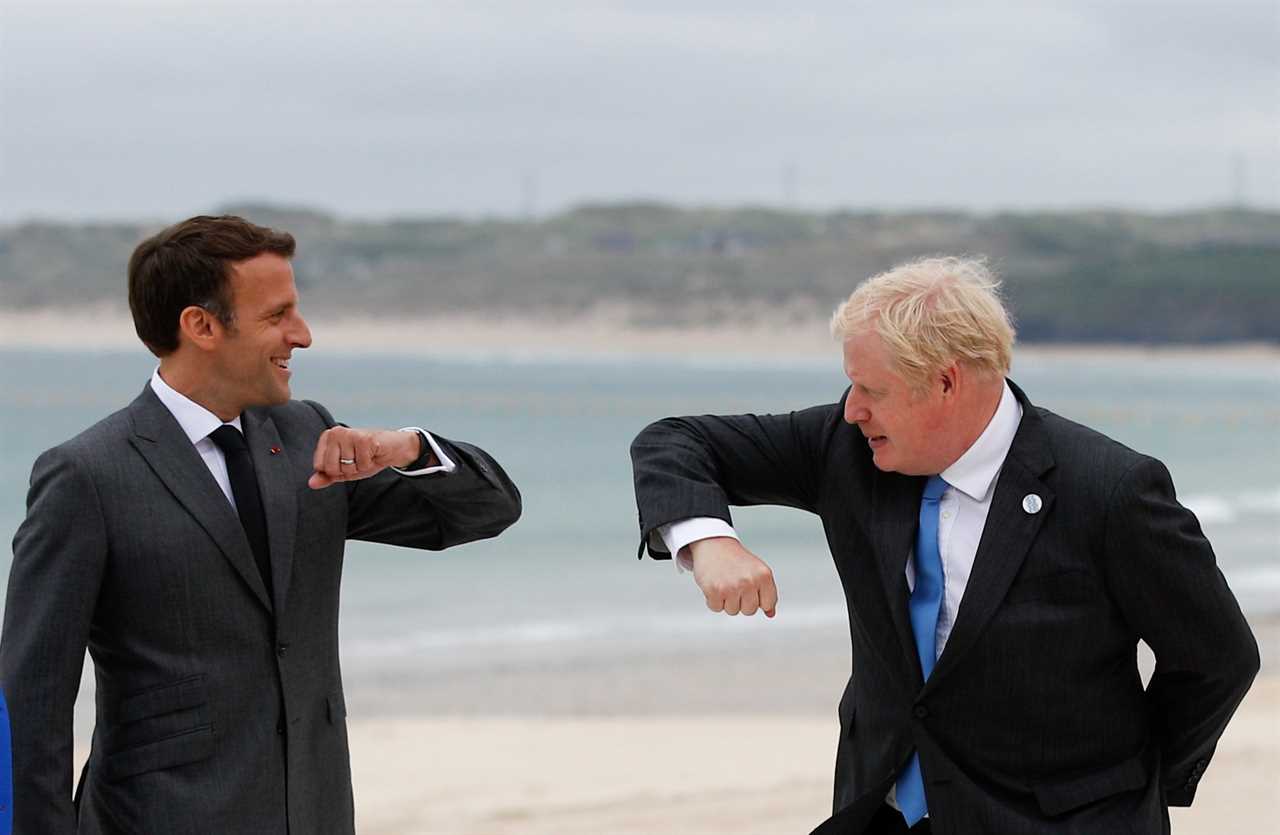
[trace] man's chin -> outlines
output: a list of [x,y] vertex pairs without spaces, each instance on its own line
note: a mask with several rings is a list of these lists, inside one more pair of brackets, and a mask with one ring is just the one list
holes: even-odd
[[895,470],[889,457],[878,451],[873,451],[873,464],[880,470],[884,472],[894,472]]
[[283,405],[291,400],[291,392],[290,388],[287,384],[282,387],[276,387],[264,393],[253,405],[266,407]]

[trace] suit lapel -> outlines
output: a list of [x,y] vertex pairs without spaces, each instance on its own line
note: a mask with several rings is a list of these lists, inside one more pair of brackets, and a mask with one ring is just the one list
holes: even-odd
[[906,562],[912,550],[918,521],[920,498],[923,492],[924,479],[887,473],[874,478],[873,515],[871,525],[881,576],[893,624],[907,669],[913,672],[914,688],[919,686],[923,679],[908,612],[909,592],[905,576]]
[[[976,641],[1002,601],[1053,505],[1054,495],[1040,478],[1054,463],[1041,418],[1019,388],[1009,383],[1023,407],[1023,417],[997,481],[971,574],[946,646],[925,688],[932,689],[953,669]],[[1024,498],[1033,494],[1039,497],[1041,505],[1036,512],[1029,512],[1023,507]]]
[[242,422],[255,469],[267,524],[276,617],[283,612],[291,578],[297,523],[297,488],[293,482],[289,453],[282,443],[273,420],[256,409],[243,412]]
[[130,441],[160,480],[209,535],[264,607],[271,611],[271,604],[239,518],[198,453],[173,416],[147,385],[129,408],[135,432]]

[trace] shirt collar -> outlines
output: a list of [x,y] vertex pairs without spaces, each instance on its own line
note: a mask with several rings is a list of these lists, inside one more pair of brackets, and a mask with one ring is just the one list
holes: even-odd
[[942,478],[949,484],[976,501],[984,501],[1002,466],[1012,444],[1022,417],[1022,408],[1013,394],[1007,382],[1004,382],[1001,399],[995,413],[977,440],[950,466],[941,473]]
[[[204,439],[224,423],[218,416],[174,389],[163,380],[157,367],[151,378],[150,386],[163,405],[171,412],[190,441],[195,444]],[[228,423],[242,431],[241,418],[238,416]]]

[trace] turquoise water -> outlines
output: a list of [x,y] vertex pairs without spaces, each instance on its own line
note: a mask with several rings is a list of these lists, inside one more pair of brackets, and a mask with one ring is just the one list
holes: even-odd
[[[308,350],[294,355],[294,395],[320,400],[350,425],[417,425],[483,446],[502,462],[524,493],[525,517],[501,538],[433,555],[353,542],[349,547],[343,594],[343,654],[348,676],[412,665],[444,668],[606,652],[645,651],[663,643],[713,642],[763,634],[764,624],[710,615],[689,576],[678,576],[670,563],[636,562],[637,531],[627,445],[648,421],[671,414],[787,410],[836,399],[844,387],[838,360],[754,367],[730,363],[429,361],[404,358],[345,358]],[[1013,376],[1033,400],[1166,461],[1184,502],[1196,511],[1242,604],[1254,613],[1280,609],[1280,370],[1260,361],[1235,363],[1190,355],[1179,358],[1042,359],[1019,362]],[[132,353],[0,352],[0,527],[8,538],[22,519],[27,476],[36,455],[133,399],[148,378],[154,361],[142,351]],[[781,596],[778,619],[768,624],[770,641],[803,635],[814,626],[843,629],[843,603],[818,523],[801,512],[763,508],[735,512],[745,542],[775,567]],[[0,569],[7,579],[7,548]]]

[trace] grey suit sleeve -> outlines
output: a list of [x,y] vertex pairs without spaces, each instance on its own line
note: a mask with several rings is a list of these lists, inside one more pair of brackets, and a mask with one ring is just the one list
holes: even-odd
[[1107,570],[1116,602],[1135,631],[1152,648],[1157,664],[1147,691],[1153,733],[1161,748],[1163,781],[1169,805],[1190,806],[1198,783],[1227,724],[1259,669],[1258,647],[1237,602],[1216,565],[1215,556],[1194,515],[1178,503],[1168,471],[1159,461],[1145,457],[1119,480],[1109,508],[1106,528]]
[[[347,538],[422,549],[439,550],[459,544],[496,536],[519,519],[522,509],[521,494],[497,461],[480,448],[444,438],[433,432],[433,436],[458,467],[454,472],[415,476],[402,475],[388,469],[370,478],[344,484],[348,497]],[[307,401],[321,416],[327,426],[337,425],[324,406]]]
[[25,519],[15,535],[0,651],[0,683],[8,702],[11,722],[14,784],[14,832],[18,835],[69,835],[77,830],[72,798],[73,706],[77,695],[89,633],[108,550],[106,530],[95,485],[78,460],[65,449],[56,448],[43,454],[33,466]]
[[[662,419],[645,428],[632,443],[631,450],[642,543],[649,543],[651,532],[663,525],[693,517],[713,517],[732,523],[728,506],[774,504],[815,511],[825,462],[826,441],[842,408],[829,404],[786,414],[678,417]],[[665,560],[671,555],[650,550],[652,557]]]
[[494,537],[518,520],[522,507],[520,492],[495,459],[478,447],[445,439],[433,433],[435,439],[458,467],[453,473],[418,476],[406,476],[387,470],[369,479],[347,483],[349,494],[348,538],[433,550],[438,550],[476,540]]

